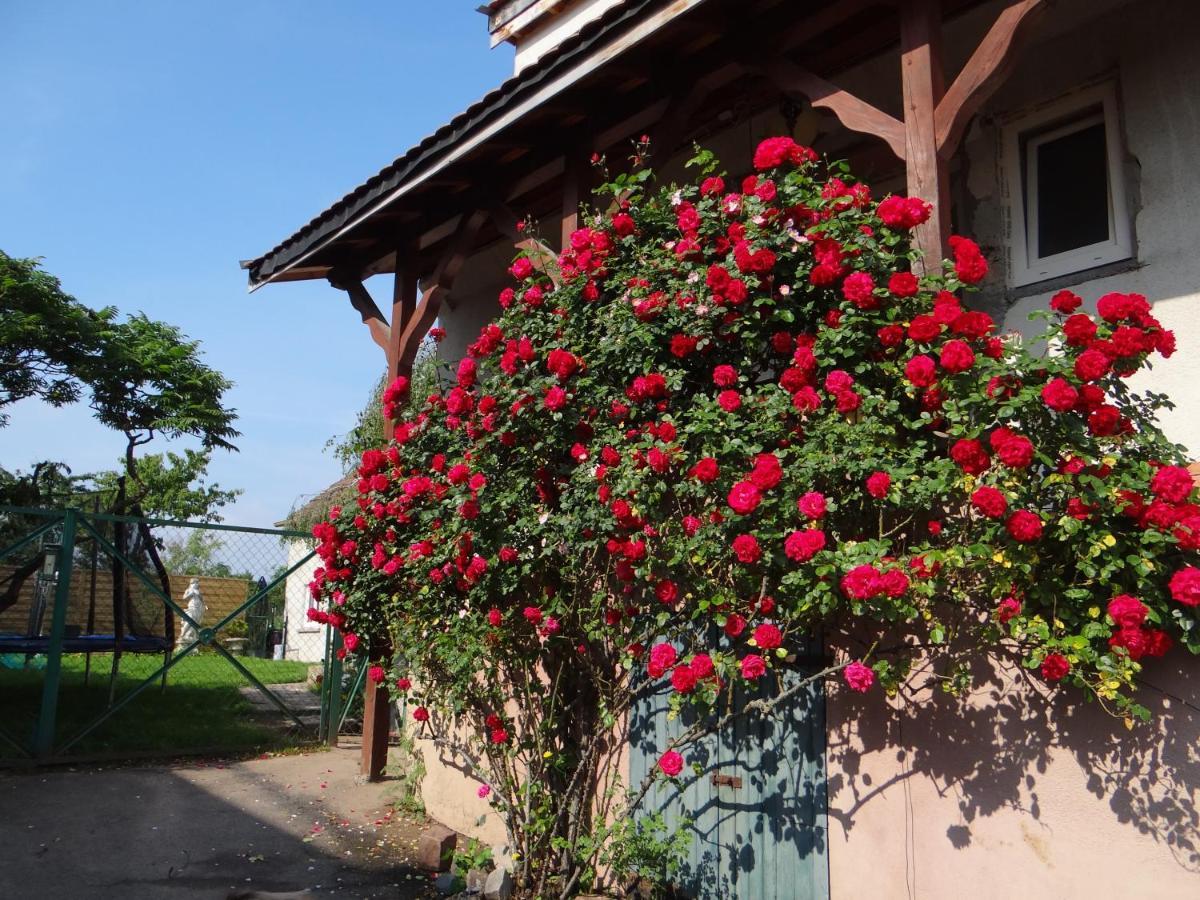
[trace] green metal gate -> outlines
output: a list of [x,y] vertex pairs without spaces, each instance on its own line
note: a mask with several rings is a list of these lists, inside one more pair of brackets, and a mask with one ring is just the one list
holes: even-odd
[[[676,884],[685,897],[707,900],[824,900],[829,896],[827,850],[824,703],[824,688],[819,682],[804,689],[773,717],[739,717],[731,726],[698,742],[683,753],[687,765],[675,781],[656,784],[644,800],[648,813],[663,813],[669,834],[685,827],[693,837]],[[657,690],[640,698],[631,715],[630,783],[636,788],[654,769],[662,749],[697,720],[689,710],[673,720],[667,715],[671,684],[664,682]],[[759,695],[753,688],[738,686],[733,702],[739,709]],[[783,669],[781,691],[804,676],[800,671]]]
[[158,520],[86,512],[0,507],[0,763],[43,762],[85,758],[119,758],[186,753],[258,752],[313,742],[327,735],[333,648],[328,629],[297,628],[305,619],[314,554],[312,538],[302,532]]

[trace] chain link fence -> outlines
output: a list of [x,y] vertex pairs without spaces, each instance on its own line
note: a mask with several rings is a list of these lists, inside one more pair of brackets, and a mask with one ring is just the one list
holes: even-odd
[[132,518],[71,510],[33,510],[0,507],[0,695],[5,713],[0,719],[0,761],[262,751],[300,745],[325,737],[354,705],[346,677],[358,673],[353,663],[329,672],[334,653],[328,628],[310,621],[308,584],[316,564],[311,537],[302,532]]

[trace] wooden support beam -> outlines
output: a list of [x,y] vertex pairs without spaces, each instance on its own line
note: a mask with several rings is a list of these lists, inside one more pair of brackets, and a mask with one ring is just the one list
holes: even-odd
[[[383,779],[387,761],[392,709],[386,684],[377,684],[366,678],[364,685],[363,729],[360,766],[360,773],[374,783]],[[382,653],[376,654],[372,648],[371,662],[382,664],[390,654]]]
[[[388,356],[388,379],[389,383],[399,375],[411,376],[411,366],[401,366],[401,339],[405,330],[415,313],[418,291],[418,264],[415,249],[409,246],[397,249],[394,279],[391,324],[391,338]],[[389,440],[392,436],[393,422],[387,421],[384,426],[384,437]]]
[[367,325],[372,340],[387,354],[389,353],[391,330],[381,311],[361,281],[357,276],[350,276],[335,270],[329,273],[328,280],[332,286],[346,292],[354,309],[359,312],[362,322]]
[[901,61],[904,110],[905,158],[907,165],[907,189],[909,195],[927,200],[933,207],[930,219],[915,229],[914,242],[922,254],[924,267],[936,270],[945,251],[950,228],[949,177],[946,162],[937,152],[935,112],[944,94],[944,80],[942,64],[940,0],[903,0],[901,11]]
[[831,110],[845,127],[851,130],[876,136],[885,141],[899,159],[906,159],[908,151],[905,134],[905,124],[890,115],[785,58],[776,58],[763,67],[766,73],[784,94],[807,98],[812,106]]
[[421,283],[421,296],[419,302],[414,303],[412,313],[407,317],[396,345],[394,360],[398,372],[411,368],[420,344],[436,319],[461,269],[473,248],[476,238],[489,217],[489,212],[481,207],[463,215],[457,230],[449,246],[438,263],[432,275]]
[[1002,12],[937,105],[935,116],[937,150],[942,159],[949,160],[956,151],[970,119],[995,91],[1010,72],[1020,48],[1047,7],[1045,0],[1015,0]]
[[559,250],[566,250],[570,245],[570,235],[579,228],[580,205],[587,193],[585,182],[588,174],[588,152],[581,144],[577,144],[567,153],[566,168],[562,181],[562,212]]

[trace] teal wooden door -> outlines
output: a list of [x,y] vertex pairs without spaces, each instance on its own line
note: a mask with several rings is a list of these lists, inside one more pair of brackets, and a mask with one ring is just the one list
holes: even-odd
[[[691,847],[676,885],[685,897],[709,900],[827,900],[828,884],[823,687],[818,683],[801,692],[774,719],[750,718],[709,737],[683,754],[687,763],[676,783],[653,786],[645,801],[646,810],[663,812],[671,829],[687,827],[692,836]],[[631,715],[630,782],[635,788],[656,764],[663,746],[690,723],[687,713],[672,722],[667,717],[670,684],[665,682],[657,691],[641,699]],[[784,686],[802,676],[796,672],[782,673]],[[748,690],[738,701],[752,700],[756,693]],[[699,763],[700,775],[692,769],[691,763]],[[690,817],[691,826],[680,824]]]

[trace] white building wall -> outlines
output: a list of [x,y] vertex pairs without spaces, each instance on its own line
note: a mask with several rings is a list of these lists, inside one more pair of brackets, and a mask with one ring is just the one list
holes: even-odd
[[[327,627],[307,620],[310,596],[307,585],[312,581],[316,569],[321,561],[314,555],[285,580],[285,646],[284,655],[286,659],[310,662],[319,662],[323,659]],[[295,566],[312,548],[312,541],[306,540],[291,540],[288,545],[287,567]]]

